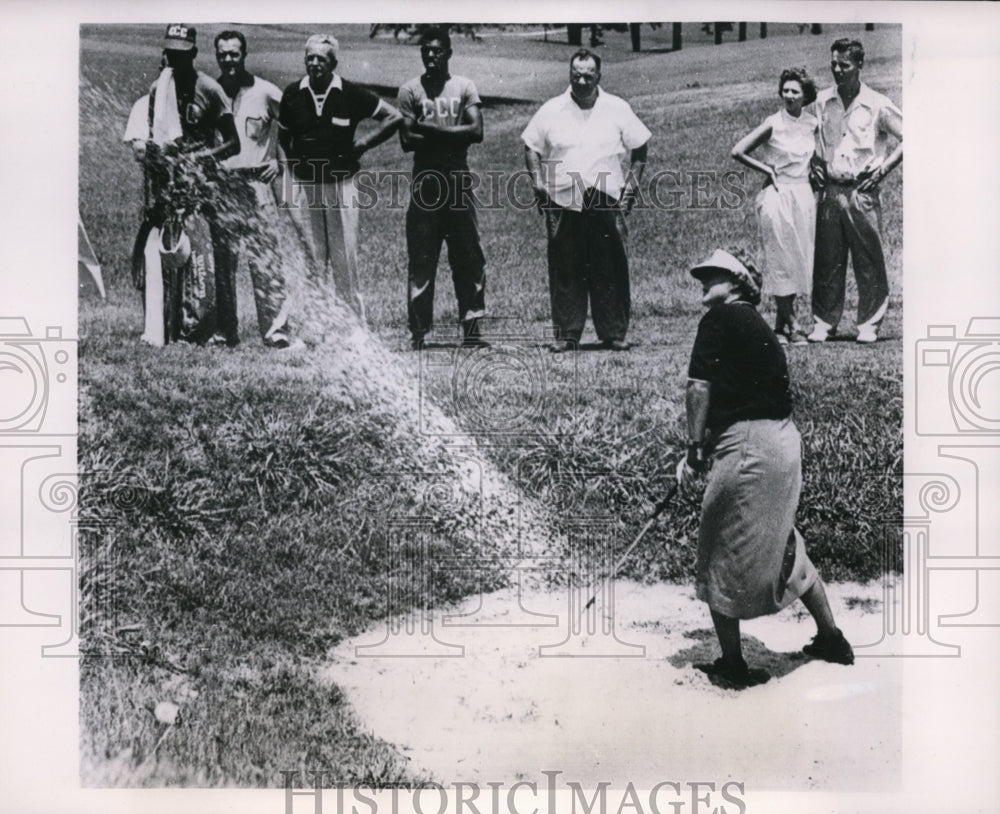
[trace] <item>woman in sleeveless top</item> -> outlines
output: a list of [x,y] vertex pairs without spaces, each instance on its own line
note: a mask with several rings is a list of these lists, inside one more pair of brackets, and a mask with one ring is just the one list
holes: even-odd
[[[775,332],[782,344],[805,344],[806,338],[795,316],[795,296],[810,296],[816,224],[816,201],[808,179],[809,163],[814,152],[817,120],[805,107],[816,99],[816,86],[803,68],[789,68],[782,72],[779,81],[779,93],[784,107],[770,116],[738,142],[730,154],[734,159],[766,176],[765,184],[755,200],[765,275],[765,289],[775,297],[776,309]],[[757,157],[749,155],[757,150]]]

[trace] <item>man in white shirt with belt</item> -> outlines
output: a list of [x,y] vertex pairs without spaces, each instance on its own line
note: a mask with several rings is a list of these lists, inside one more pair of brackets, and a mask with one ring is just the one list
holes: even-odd
[[217,61],[220,71],[219,83],[231,101],[241,148],[239,153],[222,163],[231,174],[218,207],[223,210],[227,238],[216,250],[216,262],[233,288],[233,300],[235,304],[235,281],[241,238],[248,255],[248,263],[254,292],[259,328],[265,346],[280,349],[302,346],[301,340],[294,340],[290,334],[287,295],[276,233],[278,212],[271,184],[278,175],[277,138],[277,121],[282,95],[277,86],[246,71],[247,41],[242,32],[231,30],[219,33],[214,40]]
[[[553,352],[572,350],[579,342],[586,320],[589,300],[595,330],[606,349],[628,350],[625,339],[630,320],[630,296],[625,217],[631,210],[645,165],[650,133],[625,100],[600,89],[601,57],[583,48],[570,58],[570,86],[565,93],[546,102],[530,121],[521,136],[537,202],[546,219],[551,307],[556,336]],[[627,156],[630,164],[627,180],[622,165]]]
[[[865,55],[861,42],[840,38],[831,46],[831,68],[836,86],[819,92],[813,106],[819,122],[817,155],[812,174],[815,185],[822,189],[818,203],[812,303],[815,327],[807,339],[820,343],[836,332],[844,307],[847,259],[850,254],[858,289],[857,342],[868,345],[877,341],[877,331],[887,311],[889,289],[881,237],[881,212],[878,185],[902,159],[902,113],[888,98],[859,81]],[[889,136],[898,142],[889,153]]]

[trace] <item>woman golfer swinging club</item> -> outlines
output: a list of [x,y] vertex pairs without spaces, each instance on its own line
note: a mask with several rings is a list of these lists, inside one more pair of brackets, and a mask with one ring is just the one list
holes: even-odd
[[702,284],[706,312],[700,322],[691,355],[686,395],[688,450],[676,467],[678,485],[686,487],[711,463],[701,511],[696,572],[696,596],[708,603],[723,655],[712,664],[697,667],[737,689],[768,681],[767,671],[749,668],[742,655],[739,620],[775,613],[800,597],[817,624],[818,634],[802,649],[808,656],[842,664],[853,664],[853,650],[835,624],[822,581],[806,553],[803,539],[794,525],[801,485],[801,438],[791,418],[791,398],[787,362],[776,336],[755,308],[761,298],[761,276],[745,251],[720,249],[690,271]]

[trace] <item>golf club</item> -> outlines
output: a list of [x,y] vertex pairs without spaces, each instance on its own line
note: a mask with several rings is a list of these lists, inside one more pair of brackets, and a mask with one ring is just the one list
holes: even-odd
[[600,580],[600,585],[583,608],[581,615],[585,612],[594,604],[604,582],[615,578],[620,568],[627,560],[631,553],[641,541],[658,517],[666,508],[675,495],[678,489],[678,483],[674,481],[665,497],[655,506],[653,511],[636,537],[633,541],[612,566],[611,572]]

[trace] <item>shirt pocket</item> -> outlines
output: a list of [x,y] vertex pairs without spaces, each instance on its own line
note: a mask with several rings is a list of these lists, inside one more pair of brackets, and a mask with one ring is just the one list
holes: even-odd
[[248,117],[245,121],[245,133],[246,137],[254,141],[261,141],[267,136],[267,122],[261,117]]
[[871,147],[874,143],[874,137],[876,121],[876,112],[867,106],[859,106],[848,116],[847,129],[856,144],[862,147]]
[[330,122],[333,126],[338,127],[350,127],[351,124],[350,119],[335,117],[331,117]]

